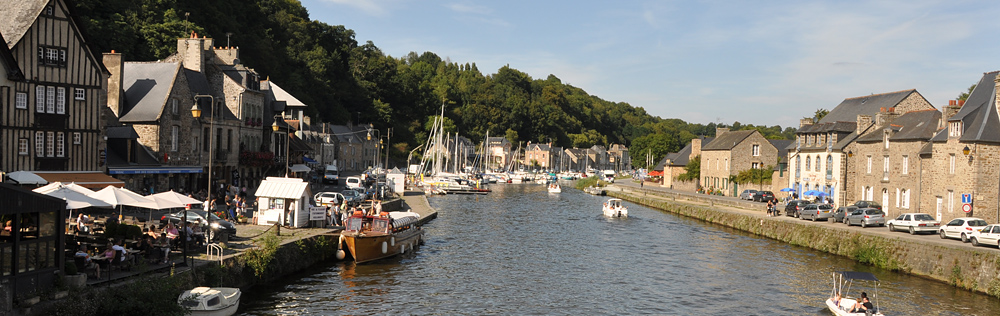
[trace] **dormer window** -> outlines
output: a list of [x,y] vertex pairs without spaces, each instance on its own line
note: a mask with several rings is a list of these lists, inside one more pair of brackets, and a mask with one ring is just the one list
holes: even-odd
[[954,122],[949,122],[949,137],[961,137],[962,135],[962,121],[952,121]]

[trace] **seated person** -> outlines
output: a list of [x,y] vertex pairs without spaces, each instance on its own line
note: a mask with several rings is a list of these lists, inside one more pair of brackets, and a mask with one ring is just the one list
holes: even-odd
[[92,261],[90,255],[86,251],[86,246],[81,244],[78,250],[74,256],[84,258],[86,264],[85,268],[94,268],[96,272],[96,277],[100,280],[100,274],[101,270],[96,263]]
[[865,292],[862,292],[861,296],[857,301],[852,308],[850,312],[853,313],[863,313],[868,310],[868,307],[872,305],[871,304]]
[[153,224],[152,228],[146,228],[144,234],[150,237],[155,240],[156,239],[158,238],[158,234],[156,232],[156,226],[154,225]]
[[178,230],[172,223],[168,222],[163,232],[166,237],[169,241],[174,242],[177,237],[179,236],[179,232]]
[[115,251],[121,252],[121,256],[119,260],[120,262],[124,262],[127,258],[128,254],[126,250],[122,245],[122,241],[120,240],[115,240],[113,243],[112,249]]
[[160,235],[160,236],[156,243],[159,246],[162,253],[162,259],[163,257],[162,263],[165,264],[168,262],[169,254],[170,250],[170,245],[169,241],[166,236],[167,235]]
[[191,234],[193,242],[194,240],[200,247],[206,243],[205,235],[202,229],[200,224],[194,223],[189,223],[189,225],[192,225]]

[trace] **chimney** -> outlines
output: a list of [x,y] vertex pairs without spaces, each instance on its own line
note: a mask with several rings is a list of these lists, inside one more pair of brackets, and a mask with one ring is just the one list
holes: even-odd
[[182,38],[178,39],[177,50],[183,65],[187,69],[199,72],[204,72],[204,65],[206,58],[206,51],[212,50],[212,39],[203,37],[198,39],[197,33],[192,32],[190,38]]
[[857,117],[856,130],[856,134],[859,135],[872,124],[872,117],[868,115],[858,115]]
[[691,152],[688,159],[692,159],[696,156],[700,155],[701,153],[702,144],[703,138],[699,137],[691,140]]
[[800,119],[800,128],[803,127],[814,124],[813,118],[802,118],[804,119]]
[[942,108],[942,116],[938,126],[938,128],[942,128],[946,127],[947,121],[961,110],[961,105],[958,104],[964,104],[964,101],[949,100],[949,105]]
[[876,126],[883,126],[891,123],[895,118],[899,116],[898,114],[894,113],[894,109],[891,107],[887,108],[883,107],[880,112],[876,114],[875,121]]
[[107,93],[107,106],[114,112],[117,117],[121,117],[124,113],[123,112],[121,100],[122,92],[123,63],[121,54],[113,50],[109,53],[103,53],[103,63],[110,73],[108,78]]
[[719,137],[723,134],[729,132],[729,128],[725,128],[717,127],[715,136],[718,137]]

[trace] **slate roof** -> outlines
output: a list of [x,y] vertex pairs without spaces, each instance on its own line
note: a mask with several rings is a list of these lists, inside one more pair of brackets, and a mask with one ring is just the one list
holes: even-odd
[[657,163],[657,165],[651,170],[656,171],[662,171],[664,170],[668,160],[670,160],[672,157],[677,155],[677,153],[669,153]]
[[353,132],[348,126],[342,125],[331,125],[330,127],[331,133],[335,135],[340,143],[361,143],[361,140]]
[[139,137],[133,126],[130,125],[126,126],[114,126],[106,128],[106,134],[109,139],[138,139]]
[[779,159],[783,158],[787,158],[789,145],[791,145],[795,142],[792,140],[783,140],[785,139],[777,140],[770,139],[768,140],[778,151],[777,156]]
[[[963,133],[959,140],[963,142],[992,143],[1000,143],[1000,121],[997,111],[993,105],[996,104],[996,90],[994,81],[1000,71],[984,73],[981,79],[960,110],[954,115],[948,119],[949,122],[962,121],[964,129]],[[937,142],[945,142],[948,138],[948,128],[940,130],[931,141]]]
[[269,89],[267,89],[268,95],[272,100],[276,100],[285,101],[286,106],[297,107],[306,107],[307,105],[302,102],[283,89],[272,81],[268,81]]
[[550,151],[551,147],[547,144],[541,144],[535,143],[528,147],[527,151]]
[[171,90],[175,82],[180,64],[163,62],[127,62],[123,64],[122,85],[124,92],[124,108],[120,115],[120,122],[148,122],[157,121],[164,110]]
[[732,131],[723,133],[721,136],[717,135],[713,140],[702,147],[702,151],[711,150],[730,150],[745,139],[755,132],[757,130],[742,130],[740,131]]
[[487,142],[488,146],[502,146],[510,143],[506,138],[502,137],[488,137]]
[[910,95],[914,93],[919,93],[914,89],[913,89],[849,98],[844,100],[836,107],[820,120],[817,124],[841,122],[856,122],[858,115],[874,115],[880,112],[881,107],[890,108],[894,108],[897,104]]

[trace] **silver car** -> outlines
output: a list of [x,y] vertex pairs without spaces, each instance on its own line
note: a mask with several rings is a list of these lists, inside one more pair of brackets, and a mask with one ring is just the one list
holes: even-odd
[[905,213],[900,215],[896,218],[887,222],[890,231],[900,230],[907,231],[912,235],[921,232],[929,232],[933,233],[937,232],[940,227],[940,222],[930,215],[923,213]]
[[818,220],[827,220],[833,216],[833,206],[829,204],[807,204],[800,212],[800,219],[810,219],[814,222]]
[[886,221],[885,218],[885,214],[880,210],[873,208],[862,208],[853,211],[853,212],[845,217],[844,222],[847,226],[855,225],[859,225],[863,227],[874,226],[885,226]]
[[752,189],[748,189],[743,191],[742,192],[740,195],[740,199],[745,200],[752,200],[753,197],[757,190]]

